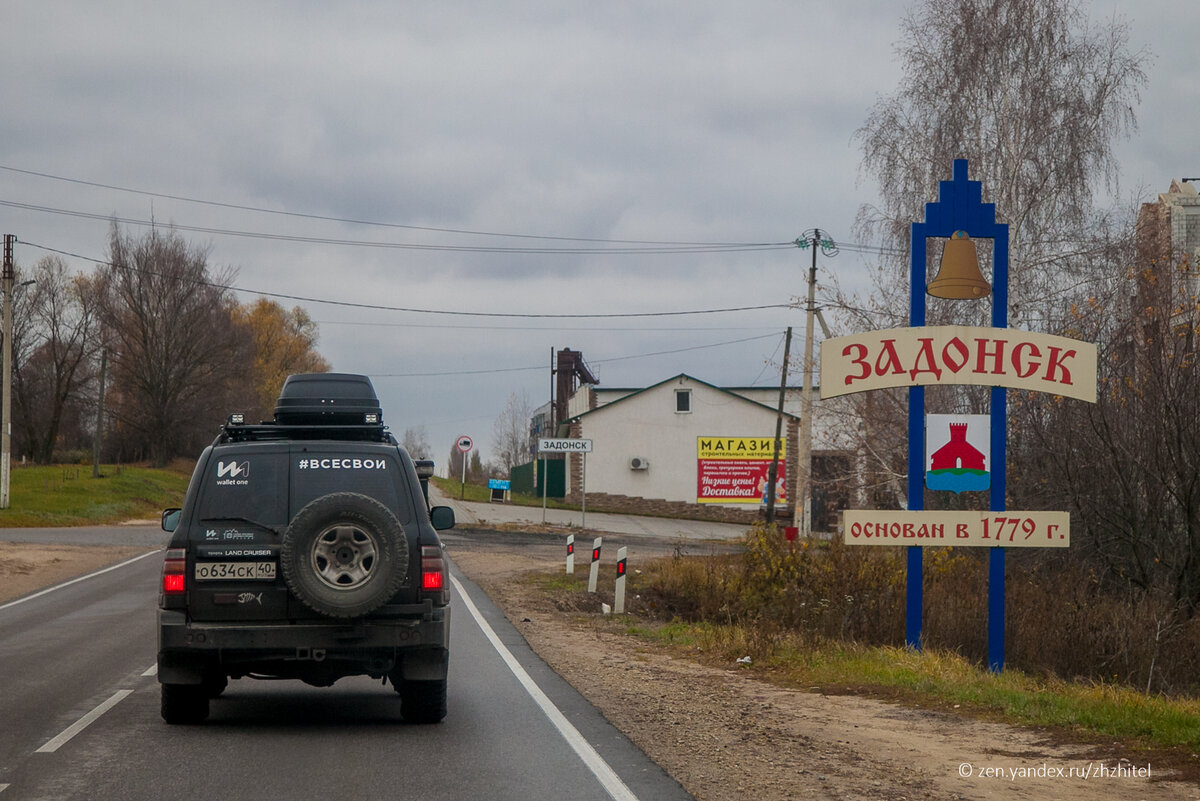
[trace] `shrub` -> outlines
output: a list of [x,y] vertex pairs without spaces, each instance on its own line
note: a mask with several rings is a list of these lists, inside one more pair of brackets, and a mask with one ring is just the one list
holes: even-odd
[[[648,564],[637,585],[648,610],[661,619],[711,623],[745,629],[738,637],[747,649],[766,656],[783,642],[830,640],[867,645],[904,645],[906,568],[903,549],[856,547],[837,542],[786,542],[777,528],[758,524],[746,534],[743,552],[699,557],[677,554]],[[1037,554],[1009,554],[1006,575],[1006,664],[1031,673],[1130,685],[1144,690],[1183,693],[1200,690],[1200,620],[1189,616],[1166,592],[1106,587],[1088,567],[1069,558]],[[925,549],[923,642],[930,647],[955,651],[980,665],[987,661],[987,552],[983,549]]]

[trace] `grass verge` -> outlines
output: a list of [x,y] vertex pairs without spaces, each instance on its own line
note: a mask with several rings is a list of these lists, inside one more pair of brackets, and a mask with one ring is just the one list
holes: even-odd
[[626,631],[647,640],[687,649],[731,665],[738,657],[760,653],[751,663],[770,680],[803,689],[818,689],[827,693],[866,693],[929,706],[958,709],[1012,724],[1051,728],[1090,736],[1131,740],[1143,747],[1200,749],[1200,701],[1147,695],[1131,688],[1091,682],[1076,683],[1033,676],[1010,668],[1001,673],[991,672],[952,652],[933,650],[919,652],[903,647],[870,647],[851,644],[799,642],[787,637],[779,638],[764,649],[760,637],[739,627],[708,624],[673,623],[631,625]]
[[[903,647],[858,645],[741,623],[666,619],[634,600],[630,614],[601,618],[589,616],[585,620],[635,637],[684,658],[752,671],[764,680],[793,689],[834,694],[861,694],[1024,726],[1044,727],[1085,742],[1122,740],[1135,749],[1171,752],[1175,763],[1194,772],[1200,764],[1200,699],[1149,695],[1127,686],[1035,676],[1011,668],[996,674],[952,651],[929,649],[919,652]],[[612,581],[602,581],[597,595],[586,594],[586,575],[536,574],[527,579],[555,600],[557,608],[588,611],[612,600]],[[751,657],[750,665],[737,665],[738,658]]]
[[104,465],[98,478],[93,478],[91,466],[21,466],[13,469],[10,481],[10,508],[0,510],[0,527],[52,527],[107,524],[144,519],[157,521],[164,508],[180,505],[189,479],[191,464],[161,468]]

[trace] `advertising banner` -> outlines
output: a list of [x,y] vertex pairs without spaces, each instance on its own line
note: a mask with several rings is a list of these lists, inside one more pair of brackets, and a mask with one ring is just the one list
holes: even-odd
[[[697,503],[765,503],[769,471],[774,455],[774,437],[699,437],[697,452]],[[786,504],[786,441],[781,439],[781,446],[775,491],[777,504]]]

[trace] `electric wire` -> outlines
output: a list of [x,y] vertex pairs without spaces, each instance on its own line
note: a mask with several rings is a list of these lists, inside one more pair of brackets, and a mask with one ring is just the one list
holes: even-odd
[[[597,359],[588,359],[588,363],[593,365],[633,360],[714,348],[771,338],[779,335],[776,332],[766,335],[743,338],[721,342],[655,352]],[[461,376],[530,371],[545,371],[546,364],[532,366],[501,368],[492,368],[476,370],[399,373],[381,373],[372,375],[384,378],[431,377]]]
[[[384,243],[360,240],[307,237],[174,224],[170,227],[197,233],[345,246],[526,254],[585,254],[733,252],[792,249],[800,245],[798,240],[774,242],[702,242],[670,240],[627,239],[531,234],[397,223],[282,210],[127,187],[48,173],[0,164],[0,170],[50,180],[138,195],[212,207],[292,218],[361,226],[471,236],[555,242],[587,243],[593,247],[506,248],[476,245],[441,245],[414,243]],[[155,221],[71,210],[1,199],[0,206],[141,226],[155,226]],[[837,249],[872,255],[900,255],[908,251],[885,246],[837,241]]]
[[[750,252],[791,249],[795,247],[793,243],[718,243],[625,245],[609,247],[595,245],[575,247],[552,247],[437,244],[428,243],[392,242],[295,235],[172,223],[168,227],[175,230],[212,235],[329,246],[422,251],[530,255],[579,255],[680,254]],[[59,208],[9,200],[0,199],[0,206],[83,219],[106,221],[141,227],[164,227],[156,221]]]
[[[753,311],[781,308],[791,308],[790,304],[781,303],[709,309],[648,312],[592,313],[582,312],[546,313],[489,312],[393,306],[388,305],[336,300],[261,290],[202,280],[197,280],[197,284],[225,290],[299,302],[330,305],[349,308],[450,316],[514,319],[623,319],[669,317]],[[112,263],[102,259],[91,259],[83,255],[18,239],[19,244],[116,268]],[[151,271],[139,270],[143,274],[156,274]]]
[[442,323],[330,320],[315,319],[311,321],[320,325],[363,327],[403,328],[478,331],[496,330],[509,331],[566,331],[584,333],[669,333],[707,331],[774,331],[777,327],[765,326],[692,326],[670,327],[636,327],[623,325],[618,327],[604,326],[553,325],[547,326],[469,325]]
[[[634,245],[738,247],[748,246],[754,243],[657,241],[538,235],[393,223],[279,210],[225,202],[200,199],[181,195],[135,189],[8,166],[0,164],[0,170],[59,181],[134,194],[235,210],[356,225],[489,237]],[[774,243],[780,245],[790,243]]]

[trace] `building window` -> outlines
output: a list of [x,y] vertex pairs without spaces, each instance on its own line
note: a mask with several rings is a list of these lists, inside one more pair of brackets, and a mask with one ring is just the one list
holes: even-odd
[[675,409],[676,413],[691,413],[691,390],[675,390]]

